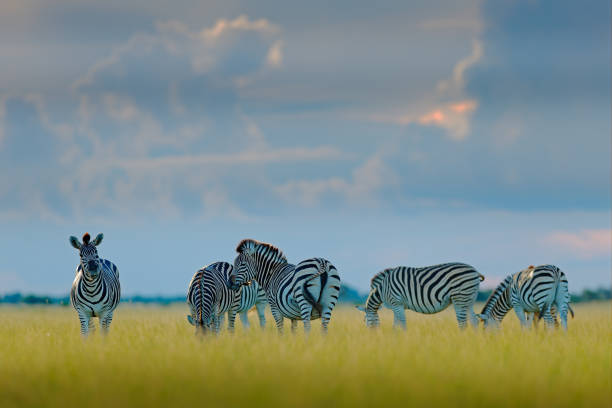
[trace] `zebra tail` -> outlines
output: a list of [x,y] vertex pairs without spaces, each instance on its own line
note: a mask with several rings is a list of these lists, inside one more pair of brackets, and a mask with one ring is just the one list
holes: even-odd
[[569,303],[568,302],[567,306],[572,318],[574,318],[574,312]]
[[307,290],[306,283],[310,280],[308,280],[302,284],[302,289],[305,300],[312,305],[314,309],[316,309],[321,316],[322,312],[322,306],[313,296],[308,289]]
[[481,282],[485,280],[485,278],[482,274],[478,273],[479,277],[479,279]]

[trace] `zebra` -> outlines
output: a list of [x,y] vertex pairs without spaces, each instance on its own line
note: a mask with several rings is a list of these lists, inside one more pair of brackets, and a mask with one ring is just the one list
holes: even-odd
[[231,288],[236,291],[249,282],[254,280],[262,286],[264,290],[279,333],[283,334],[283,326],[284,318],[291,319],[291,330],[295,332],[298,320],[302,320],[306,334],[310,331],[311,320],[322,318],[322,332],[327,332],[328,325],[331,318],[332,311],[338,300],[340,288],[340,278],[336,269],[328,260],[321,258],[310,258],[295,265],[289,264],[282,251],[270,244],[250,239],[244,239],[238,245],[236,250],[238,254],[234,262],[234,269],[229,282]]
[[76,270],[76,275],[71,290],[71,302],[79,317],[82,335],[86,337],[90,329],[95,330],[93,318],[98,316],[103,335],[107,333],[113,317],[113,313],[120,300],[120,293],[119,272],[117,266],[108,260],[99,258],[96,247],[103,241],[103,233],[98,234],[91,243],[89,233],[85,233],[82,238],[82,244],[75,236],[70,236],[69,240],[72,246],[79,250],[80,262]]
[[447,263],[424,267],[408,267],[402,266],[385,269],[374,276],[371,281],[371,290],[364,307],[356,307],[365,312],[365,318],[366,326],[373,328],[379,326],[378,310],[383,304],[394,312],[394,327],[406,328],[405,309],[426,314],[432,314],[437,313],[445,309],[452,303],[454,307],[457,320],[460,330],[465,328],[468,313],[472,325],[477,328],[479,320],[473,310],[479,287],[480,282],[484,280],[484,276],[477,272],[472,266],[462,263]]
[[567,315],[568,309],[573,317],[574,313],[569,304],[570,299],[568,288],[568,282],[564,272],[554,265],[541,265],[536,267],[532,265],[527,268],[516,273],[508,276],[500,283],[488,298],[481,312],[478,316],[484,323],[485,328],[490,325],[498,327],[506,314],[513,308],[523,328],[528,328],[538,321],[543,318],[548,328],[557,325],[557,313],[559,314],[562,328],[567,331]]
[[231,264],[224,262],[216,262],[198,270],[194,275],[188,288],[187,301],[190,308],[190,314],[186,316],[190,324],[196,327],[196,333],[210,331],[218,333],[223,322],[224,314],[228,313],[228,329],[233,332],[236,314],[239,314],[244,327],[249,328],[249,323],[247,313],[254,306],[256,307],[261,329],[265,328],[265,311],[266,299],[264,290],[255,282],[250,285],[246,285],[238,292],[231,291],[227,285],[233,268]]

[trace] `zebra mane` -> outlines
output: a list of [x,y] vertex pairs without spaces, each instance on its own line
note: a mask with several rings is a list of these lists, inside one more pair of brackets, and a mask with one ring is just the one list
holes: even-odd
[[491,310],[508,289],[513,280],[513,275],[508,275],[495,289],[491,294],[485,303],[481,313],[485,314]]
[[287,263],[287,260],[281,250],[274,246],[270,244],[258,241],[251,239],[243,239],[238,245],[236,249],[237,253],[243,253],[251,255],[259,254],[259,255],[264,257],[268,260],[277,263]]
[[370,287],[372,288],[377,284],[384,279],[384,277],[397,268],[393,267],[389,268],[387,268],[381,271],[374,275],[371,281]]

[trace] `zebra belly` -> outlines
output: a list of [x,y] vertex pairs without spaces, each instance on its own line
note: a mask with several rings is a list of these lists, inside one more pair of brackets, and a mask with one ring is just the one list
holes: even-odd
[[432,304],[428,305],[421,305],[414,303],[410,302],[410,300],[406,299],[404,301],[404,308],[420,313],[425,314],[433,314],[438,313],[444,310],[449,307],[450,303],[450,298],[441,303]]

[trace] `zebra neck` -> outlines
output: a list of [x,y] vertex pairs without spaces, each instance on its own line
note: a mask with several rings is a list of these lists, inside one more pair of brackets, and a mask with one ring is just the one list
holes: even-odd
[[87,274],[82,273],[82,278],[80,281],[80,289],[84,294],[89,295],[93,295],[101,291],[103,287],[102,272],[97,277],[93,277]]
[[500,321],[511,307],[510,296],[511,283],[514,275],[508,275],[496,288],[487,300],[483,308],[482,313],[489,316],[495,315],[497,316],[501,316]]
[[485,307],[485,314],[501,322],[505,316],[509,311],[512,307],[510,297],[510,290],[511,288],[509,284],[508,286],[504,288],[502,292],[497,294],[498,295],[493,302],[487,302],[487,305]]
[[266,266],[261,264],[261,267],[258,267],[257,270],[256,280],[261,287],[266,291],[268,290],[273,279],[287,264],[286,262],[284,263],[279,263]]
[[509,311],[511,309],[511,305],[507,302],[506,303],[506,299],[500,299],[489,312],[488,315],[496,320],[501,322],[505,316]]
[[89,286],[91,287],[96,286],[102,282],[102,272],[99,273],[98,276],[94,277],[90,275],[83,272],[83,277],[82,282],[83,282],[85,286]]

